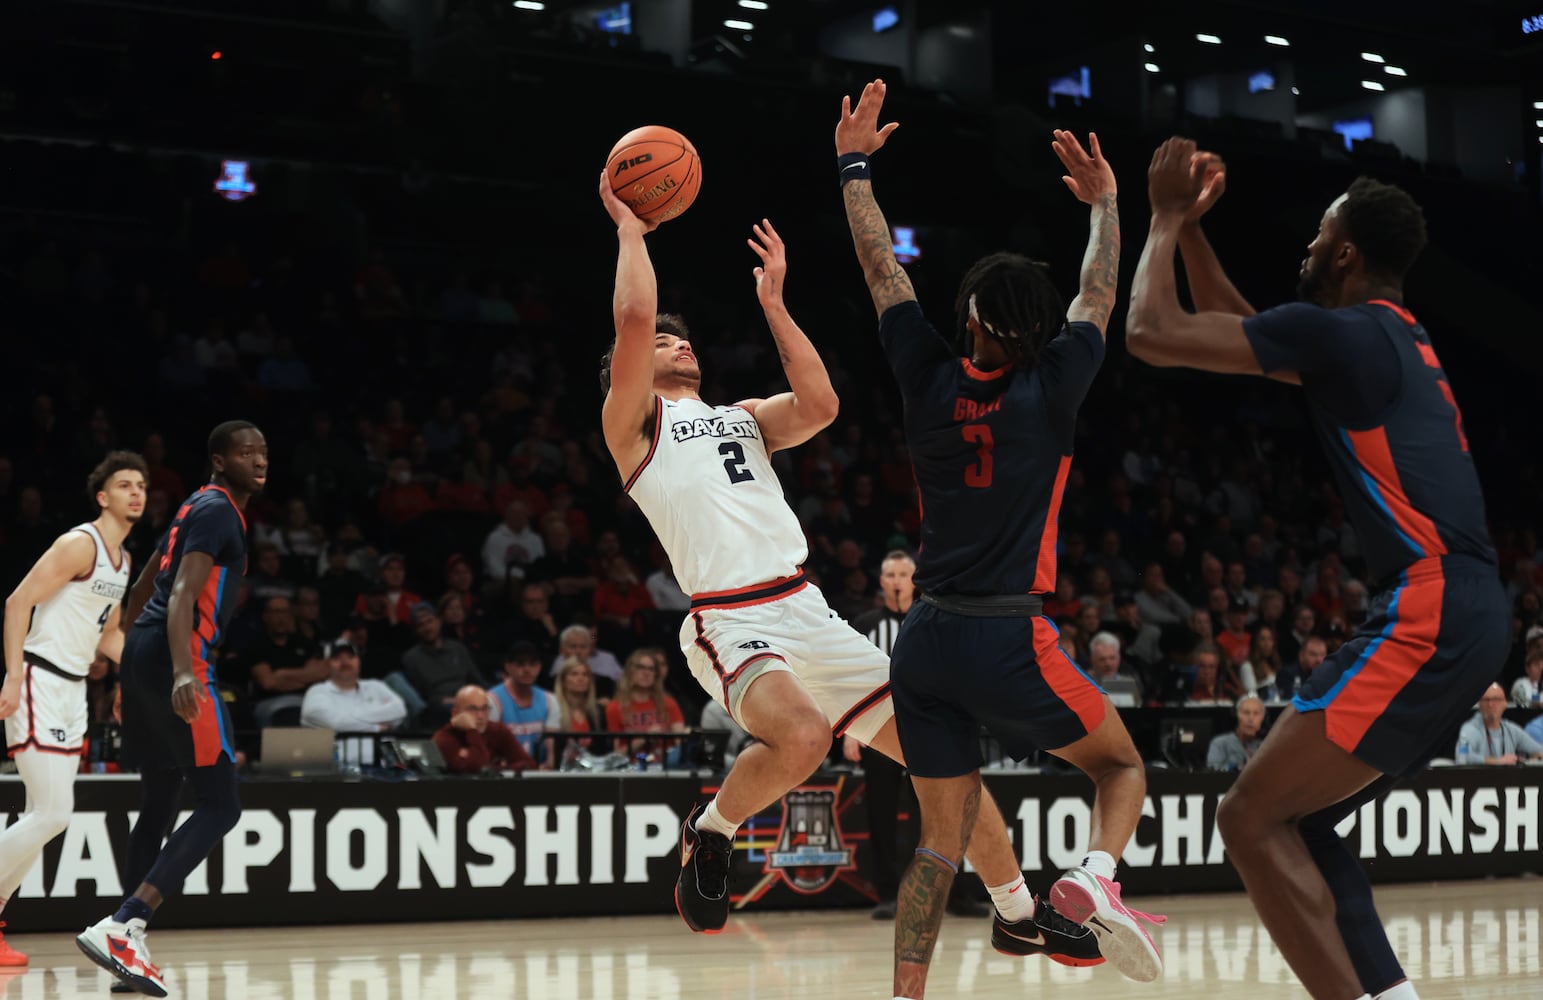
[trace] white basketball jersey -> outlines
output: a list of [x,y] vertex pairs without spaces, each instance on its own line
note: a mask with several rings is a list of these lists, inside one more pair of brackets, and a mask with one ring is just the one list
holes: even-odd
[[71,530],[86,532],[95,542],[95,563],[89,575],[72,580],[50,599],[35,608],[30,629],[24,644],[24,651],[42,658],[62,670],[83,676],[87,674],[109,615],[122,601],[129,583],[130,568],[126,552],[120,548],[115,562],[109,555],[107,547],[94,525],[86,523]]
[[689,595],[736,589],[794,575],[807,557],[807,544],[801,525],[789,507],[771,463],[759,425],[752,414],[740,406],[711,406],[695,398],[670,401],[656,397],[655,426],[652,448],[625,488],[646,516],[670,558],[681,589]]

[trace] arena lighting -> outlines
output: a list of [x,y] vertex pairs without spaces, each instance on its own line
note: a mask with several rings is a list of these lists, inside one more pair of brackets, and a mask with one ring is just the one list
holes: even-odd
[[1145,43],[1143,46],[1144,51],[1147,53],[1155,53],[1155,47],[1149,43]]
[[1297,87],[1293,86],[1291,90],[1292,95],[1299,96],[1300,92]]
[[1535,101],[1533,104],[1534,109],[1543,110],[1543,101]]
[[1535,127],[1543,129],[1543,120],[1535,120]]
[[1199,33],[1194,37],[1202,43],[1218,45],[1222,43],[1221,37],[1211,34],[1203,33]]
[[760,0],[738,0],[738,6],[755,10],[765,10],[769,9],[769,4]]
[[1361,57],[1364,61],[1380,64],[1384,63],[1385,59],[1379,54],[1364,51],[1360,53]]
[[723,22],[724,26],[733,29],[744,31],[754,31],[754,26],[752,23],[740,20],[730,19]]
[[513,0],[513,6],[518,9],[534,11],[541,11],[545,9],[545,3],[540,0]]
[[248,161],[228,159],[222,161],[220,177],[214,182],[213,190],[223,198],[232,202],[240,202],[257,193],[257,185],[250,178],[250,165]]
[[1145,71],[1152,73],[1157,73],[1160,71],[1160,67],[1156,63],[1148,62],[1144,64]]
[[1364,89],[1381,92],[1385,90],[1384,85],[1379,82],[1367,80],[1362,80],[1361,85]]
[[210,60],[215,61],[220,61],[222,58],[222,51],[216,50],[210,53]]
[[1388,75],[1399,77],[1408,77],[1407,71],[1400,67],[1387,64],[1384,68],[1384,72]]
[[1290,43],[1289,40],[1282,36],[1268,34],[1263,37],[1267,44],[1283,47],[1289,47]]

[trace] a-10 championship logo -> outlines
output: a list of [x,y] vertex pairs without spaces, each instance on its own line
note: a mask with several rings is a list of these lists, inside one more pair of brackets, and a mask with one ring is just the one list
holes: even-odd
[[785,795],[782,826],[776,846],[767,856],[766,869],[768,873],[779,872],[791,888],[799,893],[811,895],[821,892],[833,882],[841,872],[855,870],[854,852],[843,843],[835,808],[837,792],[833,789],[791,791]]

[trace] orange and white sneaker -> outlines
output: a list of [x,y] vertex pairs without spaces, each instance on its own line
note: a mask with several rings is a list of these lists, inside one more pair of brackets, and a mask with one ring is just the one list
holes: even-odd
[[164,980],[158,968],[151,962],[149,950],[145,941],[146,927],[144,920],[135,919],[123,924],[109,916],[84,930],[76,939],[78,947],[87,957],[142,995],[164,998],[168,995]]
[[1079,867],[1069,870],[1052,886],[1050,894],[1052,904],[1061,915],[1088,928],[1097,936],[1100,952],[1108,963],[1129,979],[1140,982],[1151,982],[1161,975],[1163,966],[1161,953],[1140,920],[1159,926],[1168,918],[1129,909],[1121,901],[1119,884]]
[[[5,941],[3,933],[0,933],[0,967],[10,968],[26,966],[29,960],[27,955],[12,948],[9,943]],[[4,928],[6,923],[0,920],[0,928]]]

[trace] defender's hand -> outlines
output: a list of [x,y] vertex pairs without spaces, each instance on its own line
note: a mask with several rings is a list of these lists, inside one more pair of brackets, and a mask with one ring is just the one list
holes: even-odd
[[1084,149],[1073,132],[1058,129],[1054,131],[1053,149],[1068,173],[1061,178],[1079,201],[1092,206],[1103,197],[1117,195],[1117,185],[1112,169],[1103,156],[1096,133],[1089,132],[1089,151]]
[[202,703],[208,700],[209,696],[192,674],[176,677],[172,694],[172,705],[175,713],[184,721],[191,724],[201,716]]
[[1191,173],[1201,179],[1202,185],[1199,195],[1191,209],[1186,215],[1186,222],[1196,222],[1212,207],[1225,191],[1226,177],[1225,162],[1216,154],[1197,150],[1192,159]]
[[835,141],[838,155],[853,152],[871,154],[881,148],[890,134],[899,127],[899,122],[891,122],[880,128],[876,127],[886,91],[886,84],[878,78],[865,86],[854,111],[851,107],[850,97],[844,95],[842,101],[842,112],[836,128]]
[[764,308],[772,306],[781,302],[787,267],[785,245],[767,218],[752,228],[756,239],[747,239],[747,244],[761,259],[762,265],[753,269],[758,299]]

